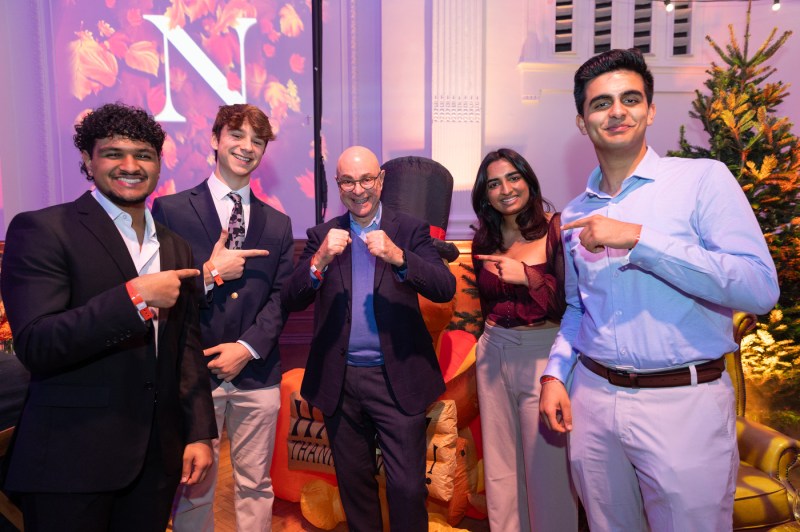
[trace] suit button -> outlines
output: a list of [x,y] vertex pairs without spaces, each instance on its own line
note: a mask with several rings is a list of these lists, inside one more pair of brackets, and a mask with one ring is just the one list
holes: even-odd
[[148,381],[146,383],[145,381],[144,388],[146,390],[151,390],[154,388],[154,384],[152,382]]
[[234,299],[238,299],[239,296],[237,292],[233,292],[231,295],[231,298]]

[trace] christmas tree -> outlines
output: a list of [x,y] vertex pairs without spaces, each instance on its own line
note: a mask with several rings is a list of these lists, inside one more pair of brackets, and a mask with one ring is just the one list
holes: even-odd
[[791,131],[792,125],[787,118],[778,116],[778,107],[787,95],[788,84],[767,81],[777,70],[766,64],[790,38],[792,31],[783,32],[777,39],[777,27],[754,53],[750,53],[750,7],[749,2],[743,44],[739,45],[733,26],[729,26],[730,42],[723,48],[710,37],[705,37],[722,60],[722,64],[712,63],[705,86],[707,92],[697,91],[690,116],[700,121],[709,137],[709,148],[690,145],[682,127],[680,135],[680,150],[669,153],[674,156],[714,158],[725,163],[740,183],[754,211],[768,244],[778,272],[781,294],[778,304],[770,314],[760,319],[757,330],[742,341],[742,355],[750,388],[763,398],[769,398],[770,404],[761,403],[761,410],[754,413],[756,417],[778,429],[797,436],[800,429],[800,370],[795,369],[800,363],[800,213],[800,140]]

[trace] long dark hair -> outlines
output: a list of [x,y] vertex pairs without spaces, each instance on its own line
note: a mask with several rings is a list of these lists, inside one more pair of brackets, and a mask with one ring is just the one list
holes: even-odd
[[527,241],[535,240],[544,236],[548,229],[548,222],[545,212],[554,211],[553,205],[542,197],[539,182],[529,163],[517,152],[509,148],[501,148],[487,154],[479,167],[471,196],[473,208],[478,218],[478,226],[474,228],[476,232],[473,241],[472,253],[493,253],[497,250],[504,252],[508,249],[503,245],[502,232],[502,215],[490,205],[487,196],[488,166],[499,160],[506,160],[521,174],[529,189],[529,201],[517,215],[516,220],[522,235]]

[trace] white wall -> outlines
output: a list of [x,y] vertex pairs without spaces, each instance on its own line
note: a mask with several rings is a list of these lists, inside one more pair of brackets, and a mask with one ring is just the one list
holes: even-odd
[[[545,194],[559,209],[584,188],[587,174],[597,164],[591,144],[575,127],[575,111],[572,95],[572,73],[592,52],[555,58],[541,47],[539,36],[548,22],[546,13],[553,0],[486,0],[484,29],[483,148],[481,156],[492,149],[504,146],[515,148],[529,160],[541,181]],[[430,75],[430,0],[382,0],[383,156],[387,158],[407,154],[430,156],[430,92],[424,89]],[[718,56],[703,38],[707,34],[724,46],[729,41],[727,24],[733,23],[737,37],[742,43],[747,3],[743,2],[698,2],[693,4],[693,54],[687,59],[670,58],[660,50],[667,49],[670,20],[659,2],[654,2],[654,39],[659,40],[656,53],[647,60],[655,76],[657,117],[648,132],[648,142],[661,154],[677,147],[680,126],[685,124],[691,142],[702,143],[705,136],[698,121],[688,116],[695,89],[704,90],[705,70]],[[779,69],[771,80],[791,83],[795,89],[779,110],[796,124],[795,133],[800,135],[800,71],[797,60],[800,48],[800,0],[782,0],[782,10],[776,13],[771,10],[772,1],[760,0],[753,4],[750,51],[755,50],[775,27],[796,32],[771,63]],[[469,238],[462,224],[452,224],[459,217],[475,217],[468,210],[468,203],[454,199],[448,238]],[[587,45],[591,26],[579,28],[578,41]],[[632,0],[616,0],[614,10],[619,9]],[[625,46],[624,38],[614,45]],[[583,26],[592,22],[584,17]]]

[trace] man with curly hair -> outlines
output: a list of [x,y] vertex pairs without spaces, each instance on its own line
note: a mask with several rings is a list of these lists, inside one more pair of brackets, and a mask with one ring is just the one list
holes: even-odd
[[[212,129],[210,142],[217,165],[209,178],[189,190],[159,198],[154,203],[153,214],[156,219],[186,239],[192,247],[196,267],[204,273],[199,279],[201,341],[207,357],[218,430],[227,427],[235,487],[235,506],[237,530],[251,532],[271,530],[273,494],[270,473],[280,402],[281,369],[278,342],[286,317],[280,305],[280,288],[292,271],[294,243],[289,217],[263,202],[251,191],[251,175],[259,167],[269,141],[275,138],[268,117],[256,106],[247,104],[221,105]],[[214,465],[202,483],[182,489],[172,526],[176,532],[214,531],[213,503],[218,469]],[[219,456],[219,440],[214,441],[214,455]]]
[[119,104],[107,104],[89,113],[76,126],[74,141],[82,157],[81,170],[96,187],[75,201],[16,216],[9,225],[0,281],[17,355],[32,375],[29,391],[17,428],[5,479],[5,489],[19,493],[26,529],[38,531],[75,531],[98,530],[163,531],[167,525],[172,499],[179,483],[194,484],[202,480],[212,461],[210,440],[217,435],[209,386],[200,346],[193,277],[198,277],[187,242],[154,221],[144,202],[158,183],[164,131],[144,110]]

